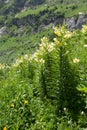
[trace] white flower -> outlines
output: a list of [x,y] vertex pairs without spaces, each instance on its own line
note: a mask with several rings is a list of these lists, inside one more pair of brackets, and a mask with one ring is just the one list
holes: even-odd
[[18,67],[22,62],[23,64],[23,58],[19,58],[21,59],[17,59],[15,63],[14,62],[13,67]]
[[49,41],[47,37],[43,37],[41,40],[42,43],[47,43]]
[[54,50],[54,43],[50,43],[48,46],[48,52],[50,52]]
[[34,58],[35,61],[38,62],[38,58]]
[[39,61],[41,64],[44,64],[45,61],[41,58]]
[[29,58],[27,54],[25,54],[24,57],[24,59],[28,60],[28,58]]
[[84,115],[86,113],[83,111],[81,111],[81,115]]
[[75,58],[73,59],[73,63],[79,63],[81,61],[79,59]]
[[5,65],[0,63],[0,69],[4,69],[5,67]]
[[85,44],[84,47],[87,47],[87,44]]
[[62,43],[56,38],[54,38],[54,41],[57,46],[61,47],[62,45]]
[[54,32],[57,36],[61,36],[62,34],[61,29],[57,27],[54,27]]
[[72,37],[72,33],[69,31],[67,31],[64,37],[64,38],[68,39]]
[[80,15],[81,15],[84,13],[82,12],[77,13]]
[[87,25],[83,25],[82,31],[83,33],[87,32]]
[[66,111],[68,109],[65,108],[62,110]]

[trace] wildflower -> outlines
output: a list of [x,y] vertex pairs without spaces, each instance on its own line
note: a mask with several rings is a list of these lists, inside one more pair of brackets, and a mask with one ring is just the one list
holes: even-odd
[[43,37],[41,40],[42,43],[47,43],[49,41],[47,37]]
[[77,13],[80,15],[81,15],[84,13],[82,12]]
[[55,45],[62,46],[62,43],[60,41],[59,42],[57,38],[54,38],[54,42],[57,44]]
[[13,109],[14,108],[14,104],[13,103],[10,105]]
[[37,51],[32,55],[32,59],[35,58],[37,58],[39,53]]
[[72,37],[72,33],[69,31],[67,31],[64,37],[64,38],[68,39]]
[[87,44],[85,44],[84,46],[86,49],[87,45]]
[[4,69],[5,67],[5,65],[1,64],[0,65],[0,69]]
[[40,44],[40,51],[43,52],[45,51],[46,45],[47,44],[42,43],[44,44]]
[[24,104],[27,105],[28,104],[28,100],[24,100]]
[[54,50],[54,43],[50,43],[48,46],[48,52],[50,52]]
[[34,58],[35,61],[38,62],[38,58]]
[[79,59],[75,58],[73,59],[73,63],[79,63],[81,61]]
[[43,52],[44,54],[44,52],[47,48],[49,44],[49,39],[45,37],[44,37],[41,39],[42,43],[40,44],[40,48],[41,54]]
[[87,32],[87,25],[83,25],[82,31],[83,33]]
[[67,109],[65,108],[62,110],[67,111]]
[[18,67],[19,65],[23,63],[23,58],[19,58],[21,59],[17,59],[15,63],[14,62],[13,67]]
[[59,28],[58,30],[58,27],[54,27],[54,32],[57,36],[61,36],[61,32]]
[[28,60],[28,58],[29,58],[27,54],[25,54],[24,57],[24,59]]
[[4,127],[3,130],[7,130],[7,127]]
[[81,111],[81,115],[84,115],[86,113],[83,111]]
[[41,58],[39,61],[40,63],[44,64],[45,61]]

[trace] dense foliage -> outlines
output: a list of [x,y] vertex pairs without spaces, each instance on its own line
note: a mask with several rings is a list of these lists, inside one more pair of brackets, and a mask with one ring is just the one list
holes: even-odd
[[66,29],[66,27],[54,27],[54,38],[50,41],[48,38],[44,37],[41,39],[41,43],[39,47],[34,54],[26,54],[23,56],[18,58],[14,64],[10,66],[6,64],[0,64],[0,121],[0,129],[7,130],[64,130],[87,130],[87,117],[86,119],[87,111],[87,61],[85,60],[87,57],[87,27],[85,24],[82,29],[83,30],[78,30],[71,32]]

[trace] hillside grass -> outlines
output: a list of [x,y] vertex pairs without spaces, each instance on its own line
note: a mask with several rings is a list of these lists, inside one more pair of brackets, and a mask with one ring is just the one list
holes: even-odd
[[49,4],[45,4],[41,6],[36,6],[34,9],[28,8],[24,10],[23,10],[15,15],[15,18],[19,18],[20,19],[24,17],[27,17],[29,15],[37,15],[37,16],[42,12],[46,11],[47,13],[53,10],[54,15],[56,15],[56,12],[60,12],[65,14],[63,15],[66,17],[71,17],[78,14],[79,12],[83,12],[83,13],[87,12],[87,8],[85,7],[87,7],[87,3],[84,3],[82,2],[78,4],[79,3],[74,3],[70,4],[72,3],[67,4],[63,3],[64,4],[59,4],[58,2],[57,5],[55,1],[53,4],[54,5]]
[[[4,63],[11,64],[15,61],[15,59],[21,55],[23,55],[27,52],[28,53],[33,53],[38,47],[40,43],[41,39],[41,37],[43,37],[45,35],[50,38],[51,38],[53,34],[53,30],[52,32],[51,28],[47,28],[49,29],[42,29],[44,30],[38,33],[33,34],[29,32],[28,34],[26,31],[27,34],[23,36],[20,35],[24,35],[22,34],[19,35],[21,36],[14,36],[10,37],[9,35],[2,36],[0,39],[0,46],[1,44],[0,51],[0,63]],[[24,33],[24,31],[22,32]]]
[[39,8],[39,6],[34,9],[30,9],[32,8],[26,10],[22,10],[20,13],[16,14],[15,18],[20,18],[20,19],[27,16],[28,15],[37,15],[41,12],[45,10],[46,10],[47,7],[43,5],[44,6],[40,6]]

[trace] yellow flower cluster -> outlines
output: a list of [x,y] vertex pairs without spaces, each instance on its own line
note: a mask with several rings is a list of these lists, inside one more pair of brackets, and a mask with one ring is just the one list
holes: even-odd
[[15,105],[13,103],[10,105],[13,109]]
[[[31,61],[39,62],[39,56],[41,56],[43,52],[39,50],[38,50],[33,54],[31,55],[30,60]],[[42,53],[41,54],[41,52],[42,52]]]
[[86,33],[87,31],[87,25],[83,25],[82,30],[83,33]]
[[42,43],[45,44],[49,42],[49,39],[47,37],[43,37],[41,40]]
[[7,130],[7,127],[4,127],[3,130]]
[[5,65],[0,63],[0,70],[5,68]]
[[[28,61],[32,62],[32,61],[36,63],[44,64],[45,62],[44,57],[43,59],[44,55],[44,54],[49,53],[56,49],[57,46],[60,47],[64,45],[67,45],[66,39],[70,39],[73,35],[75,35],[76,32],[72,32],[67,30],[64,26],[60,27],[54,27],[54,32],[57,36],[53,39],[54,41],[52,42],[51,43],[47,37],[43,37],[41,40],[41,43],[38,50],[33,54],[29,55],[26,54],[20,58],[16,60],[16,61],[13,66],[13,67],[17,67],[21,64],[25,62],[23,61]],[[84,24],[82,30],[83,32],[87,31],[87,26],[85,25]],[[76,58],[74,60],[73,58],[73,63],[78,63],[80,60]],[[66,51],[65,55],[67,55],[69,52],[70,51]],[[0,63],[0,68],[2,68],[2,66]],[[84,45],[84,47],[87,47],[87,45]]]
[[44,37],[41,39],[42,43],[40,44],[40,48],[41,54],[43,51],[43,53],[47,51],[50,52],[54,50],[54,48],[55,44],[53,42],[49,42],[49,40],[45,37]]
[[64,38],[68,39],[72,37],[72,33],[70,31],[66,31],[65,36],[64,34]]
[[59,47],[63,45],[62,44],[57,38],[54,38],[54,40],[55,44],[59,46]]
[[24,105],[27,105],[28,104],[28,100],[24,100]]
[[19,57],[21,58],[16,59],[15,63],[13,63],[13,67],[17,67],[25,61],[29,61],[30,59],[30,58],[28,54],[24,54],[26,55]]
[[65,27],[63,26],[61,27],[54,27],[53,30],[54,28],[54,33],[58,36],[62,36],[65,32]]
[[48,52],[52,52],[55,48],[53,47],[55,46],[54,43],[51,42],[48,46],[48,48],[47,46]]
[[79,63],[80,61],[78,58],[74,58],[73,61],[73,63]]
[[69,31],[67,31],[67,29],[63,26],[61,27],[57,28],[59,27],[54,27],[54,33],[58,36],[63,36],[61,37],[65,36],[63,37],[67,39],[71,38],[73,33]]
[[16,61],[13,65],[13,67],[18,67],[19,65],[23,63],[23,58],[21,57],[20,59],[16,59]]
[[43,37],[41,40],[40,48],[46,48],[47,47],[49,43],[49,39],[47,37]]
[[38,57],[39,54],[37,50],[33,55],[32,53],[31,60],[32,60]]
[[29,60],[29,56],[26,54],[22,57],[26,60]]
[[[43,51],[44,49],[45,52],[44,47],[43,50],[41,50],[39,50],[43,48],[42,47],[41,45],[41,48],[35,52],[34,54],[28,55],[27,54],[15,60],[17,61],[13,64],[13,68],[14,66],[15,68],[20,66],[20,65],[24,63],[24,61],[28,61],[32,62],[33,61],[42,63],[46,62],[41,58],[42,57],[44,52]],[[44,38],[44,40],[45,40],[45,39]],[[50,49],[51,51],[51,48]],[[41,57],[39,57],[39,56],[40,56]]]
[[44,59],[41,58],[39,61],[42,65],[43,64],[45,63]]

